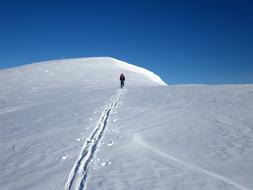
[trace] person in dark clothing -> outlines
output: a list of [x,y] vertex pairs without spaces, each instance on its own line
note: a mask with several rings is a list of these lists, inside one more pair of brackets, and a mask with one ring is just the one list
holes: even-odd
[[125,77],[123,73],[120,75],[120,78],[121,88],[125,87],[124,86]]

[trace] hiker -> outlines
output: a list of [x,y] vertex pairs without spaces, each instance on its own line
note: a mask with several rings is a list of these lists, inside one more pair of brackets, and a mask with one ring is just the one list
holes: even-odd
[[125,87],[124,86],[125,77],[123,73],[120,75],[121,88]]

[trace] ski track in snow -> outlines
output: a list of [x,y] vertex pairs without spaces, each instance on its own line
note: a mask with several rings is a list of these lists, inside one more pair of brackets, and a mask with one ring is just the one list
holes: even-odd
[[148,150],[153,152],[163,157],[171,160],[175,162],[180,164],[181,165],[185,166],[194,170],[197,171],[201,172],[209,176],[213,177],[233,186],[241,190],[251,190],[247,188],[225,177],[210,171],[199,167],[197,166],[192,165],[186,162],[168,154],[160,151],[144,142],[142,138],[139,135],[135,134],[134,135],[134,140],[135,142]]
[[85,189],[86,184],[88,176],[88,167],[92,160],[95,154],[96,150],[101,138],[102,138],[104,131],[106,128],[108,119],[112,110],[112,109],[116,107],[120,99],[120,98],[124,91],[121,90],[116,96],[110,104],[104,110],[97,125],[83,146],[76,162],[69,175],[68,180],[65,186],[65,190],[81,190]]

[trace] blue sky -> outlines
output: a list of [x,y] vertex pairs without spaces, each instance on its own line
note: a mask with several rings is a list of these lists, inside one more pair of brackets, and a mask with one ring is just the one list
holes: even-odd
[[228,83],[253,83],[253,1],[247,0],[162,0],[84,0],[40,0],[33,1],[26,0],[22,1],[16,0],[1,0],[0,5],[0,68],[4,68],[46,60],[75,57],[106,56],[114,57],[149,69],[160,75],[168,84],[189,83],[221,84]]

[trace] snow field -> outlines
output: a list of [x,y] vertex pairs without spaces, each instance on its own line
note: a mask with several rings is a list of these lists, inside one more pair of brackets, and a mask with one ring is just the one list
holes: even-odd
[[[87,189],[147,189],[185,189],[223,189],[252,189],[252,183],[251,179],[253,168],[252,162],[253,154],[253,138],[252,119],[253,105],[249,103],[253,100],[252,91],[253,85],[243,85],[197,86],[176,86],[128,89],[128,94],[122,99],[117,112],[111,116],[110,129],[104,135],[105,143],[97,155],[100,160],[95,162],[95,170],[90,173],[90,179],[87,185]],[[100,162],[111,162],[112,164],[106,167],[101,166]],[[112,141],[116,144],[108,148],[107,144]]]
[[[253,173],[253,103],[253,85],[220,85],[216,86],[200,85],[188,85],[168,86],[157,76],[149,71],[112,58],[85,58],[79,59],[57,60],[34,64],[0,71],[0,179],[1,189],[9,190],[28,189],[44,190],[81,189],[117,190],[161,189],[218,190],[246,190],[253,189],[252,177]],[[119,90],[118,76],[123,72],[126,76],[126,87],[124,91]]]

